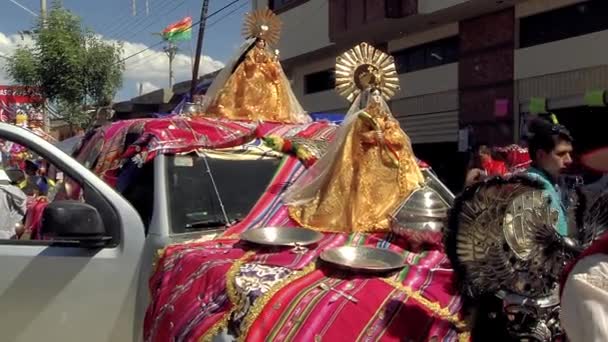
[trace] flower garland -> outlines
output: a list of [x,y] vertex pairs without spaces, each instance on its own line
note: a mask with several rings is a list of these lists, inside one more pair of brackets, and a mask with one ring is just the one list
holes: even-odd
[[289,139],[281,137],[277,135],[270,135],[263,138],[264,143],[271,148],[276,151],[295,155],[307,168],[313,165],[317,161],[317,157],[307,148]]

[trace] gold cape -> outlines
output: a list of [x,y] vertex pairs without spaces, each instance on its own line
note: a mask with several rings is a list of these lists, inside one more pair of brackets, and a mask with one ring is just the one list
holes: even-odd
[[[358,118],[348,133],[335,161],[331,166],[330,174],[311,202],[288,206],[290,216],[303,227],[329,232],[356,232],[387,231],[390,227],[389,216],[405,198],[423,182],[423,177],[413,154],[410,141],[391,114],[385,112],[378,103],[368,106],[367,111],[376,121],[383,132],[384,143],[380,142],[368,122]],[[392,165],[387,157],[389,152],[397,156],[398,166]]]
[[282,75],[282,70],[278,59],[267,49],[254,44],[237,67],[206,111],[205,115],[209,116],[240,120],[258,120],[284,122],[294,122],[292,115],[293,110],[289,93],[289,82]]

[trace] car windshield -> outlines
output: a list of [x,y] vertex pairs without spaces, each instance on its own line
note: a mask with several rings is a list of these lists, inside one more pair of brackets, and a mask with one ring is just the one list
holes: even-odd
[[221,227],[226,225],[225,218],[218,197],[221,198],[227,216],[230,222],[241,220],[246,216],[266,189],[273,177],[281,161],[275,158],[255,159],[205,157],[188,155],[189,156],[168,156],[168,201],[171,224],[173,233],[184,233]]

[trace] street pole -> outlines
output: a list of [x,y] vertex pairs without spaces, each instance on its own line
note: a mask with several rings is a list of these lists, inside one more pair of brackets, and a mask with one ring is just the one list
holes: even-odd
[[[43,124],[44,126],[43,130],[47,133],[49,133],[51,129],[51,125],[50,120],[46,106],[47,106],[47,100],[44,98],[42,98],[43,103],[42,104],[42,108]],[[45,27],[47,18],[47,1],[45,0],[40,0],[40,17],[42,22],[42,26]]]
[[168,42],[168,45],[164,47],[164,50],[167,55],[169,59],[169,88],[172,88],[174,83],[173,66],[173,61],[175,56],[178,49],[178,47],[174,44],[172,42]]
[[195,91],[198,80],[198,74],[199,70],[200,58],[202,47],[207,15],[208,10],[209,0],[203,0],[200,19],[199,28],[196,51],[195,60],[193,68],[192,78],[190,92],[190,101],[193,101]]
[[41,17],[45,18],[46,17],[47,5],[46,0],[40,0],[41,13]]

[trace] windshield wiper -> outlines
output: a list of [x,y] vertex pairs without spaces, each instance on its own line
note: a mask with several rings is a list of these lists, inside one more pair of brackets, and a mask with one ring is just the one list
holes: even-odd
[[[186,229],[209,228],[215,228],[228,226],[224,220],[215,219],[211,219],[209,220],[204,220],[187,223],[185,226]],[[242,218],[240,219],[231,219],[230,222],[230,226],[234,225],[242,220]]]
[[226,222],[223,220],[203,220],[201,221],[197,221],[189,223],[188,222],[185,226],[186,229],[207,228],[216,228],[226,226]]

